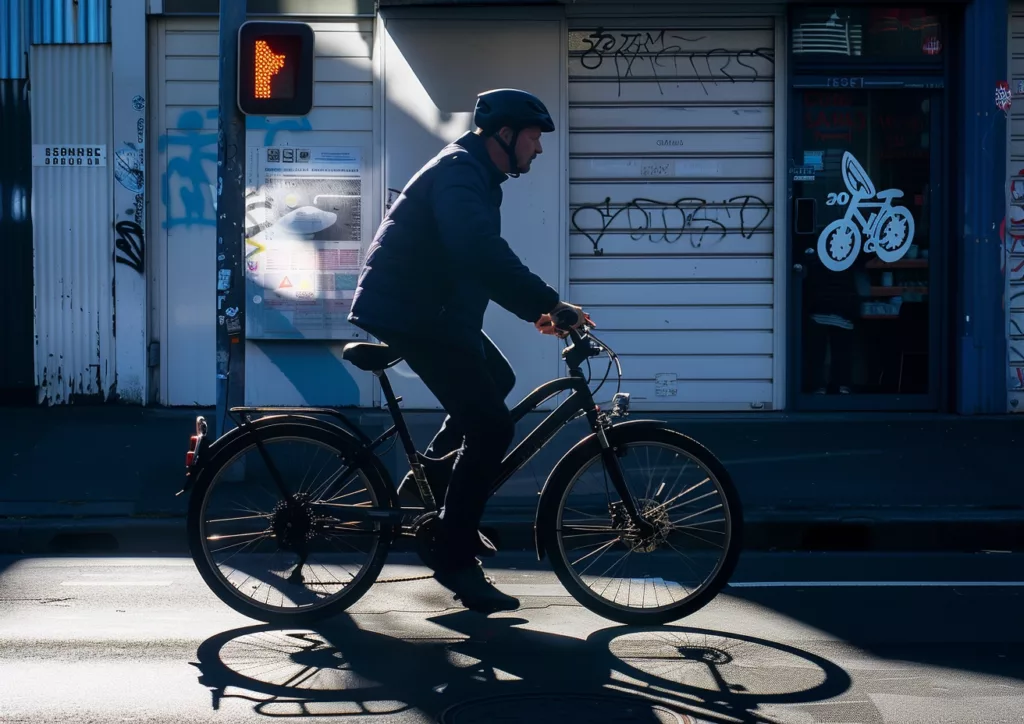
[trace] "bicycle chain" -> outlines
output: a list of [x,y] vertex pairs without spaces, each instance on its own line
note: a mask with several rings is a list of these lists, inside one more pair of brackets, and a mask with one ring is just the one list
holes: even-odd
[[426,575],[394,578],[384,578],[376,579],[374,583],[398,583],[432,579],[433,574]]

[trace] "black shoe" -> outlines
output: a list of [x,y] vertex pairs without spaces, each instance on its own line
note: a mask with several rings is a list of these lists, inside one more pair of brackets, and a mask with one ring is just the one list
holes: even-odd
[[491,580],[486,577],[481,566],[477,563],[470,563],[458,568],[446,568],[435,572],[435,578],[440,584],[454,593],[455,600],[460,601],[467,609],[482,613],[516,610],[520,604],[519,600],[503,593],[493,586]]

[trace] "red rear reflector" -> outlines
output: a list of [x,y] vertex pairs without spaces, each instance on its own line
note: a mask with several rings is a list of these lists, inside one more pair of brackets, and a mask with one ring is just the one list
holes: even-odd
[[186,453],[186,467],[190,467],[193,463],[194,458],[195,454],[192,450]]

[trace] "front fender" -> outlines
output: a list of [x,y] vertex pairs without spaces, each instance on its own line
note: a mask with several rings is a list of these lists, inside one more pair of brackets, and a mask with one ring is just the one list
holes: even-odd
[[[539,533],[539,517],[542,510],[552,482],[558,476],[567,473],[566,469],[573,454],[588,445],[597,444],[597,437],[596,433],[591,432],[567,451],[553,468],[546,480],[539,495],[535,516],[534,531],[535,546],[538,561],[544,560],[545,552],[543,542]],[[649,427],[663,428],[667,425],[664,421],[649,419],[636,419],[615,423],[608,431],[607,435],[612,446],[616,446],[616,432],[626,428]]]

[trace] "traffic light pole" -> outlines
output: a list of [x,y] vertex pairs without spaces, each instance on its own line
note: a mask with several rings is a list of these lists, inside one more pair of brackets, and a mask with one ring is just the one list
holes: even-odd
[[219,76],[218,163],[216,197],[216,257],[217,263],[216,286],[216,420],[213,433],[214,439],[225,433],[230,425],[227,415],[228,407],[245,405],[245,279],[243,270],[245,194],[245,117],[238,107],[238,46],[239,28],[246,21],[246,0],[221,0],[219,12]]

